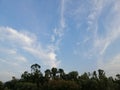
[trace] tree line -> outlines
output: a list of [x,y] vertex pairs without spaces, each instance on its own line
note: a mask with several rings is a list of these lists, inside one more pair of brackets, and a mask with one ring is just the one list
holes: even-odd
[[50,69],[46,69],[43,74],[40,69],[42,67],[38,64],[35,64],[31,65],[31,72],[26,71],[22,74],[20,79],[17,79],[14,77],[11,78],[13,79],[4,83],[0,81],[0,90],[120,90],[120,74],[116,74],[116,76],[115,78],[111,77],[107,77],[105,74],[104,70],[100,69],[98,71],[94,71],[91,73],[88,72],[88,73],[85,72],[84,74],[80,75],[79,75],[77,71],[72,71],[66,74],[64,71],[64,69],[60,68],[59,69],[54,67]]

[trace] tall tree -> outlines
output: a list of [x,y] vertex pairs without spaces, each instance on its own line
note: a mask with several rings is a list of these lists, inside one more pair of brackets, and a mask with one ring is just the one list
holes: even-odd
[[93,78],[96,79],[97,79],[97,74],[95,70],[93,73]]
[[64,70],[60,68],[58,71],[60,74],[60,78],[63,79],[64,75],[65,75]]
[[105,74],[104,70],[100,69],[98,71],[98,75],[99,79],[102,79],[106,77]]
[[41,66],[38,64],[34,64],[32,65],[31,66],[31,72],[33,80],[33,82],[35,82],[36,83],[38,88],[39,88],[40,80],[42,78],[42,74],[40,70]]
[[51,76],[51,72],[50,69],[46,69],[48,70],[45,70],[45,77],[47,77],[47,78]]
[[25,81],[31,81],[31,74],[26,71],[21,75],[21,79]]
[[76,71],[72,71],[68,73],[69,79],[72,80],[76,80],[78,77],[78,72]]
[[120,79],[120,74],[117,74],[116,76],[119,81]]
[[51,72],[54,80],[56,77],[56,75],[58,71],[57,72],[57,68],[53,67],[51,70]]
[[3,84],[0,80],[0,90],[3,90]]
[[38,64],[34,64],[32,65],[31,66],[31,71],[32,73],[36,73],[40,72],[40,70],[41,66]]

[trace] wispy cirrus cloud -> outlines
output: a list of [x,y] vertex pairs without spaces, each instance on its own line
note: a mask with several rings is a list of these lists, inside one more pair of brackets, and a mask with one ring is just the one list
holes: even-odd
[[65,16],[65,5],[66,1],[65,0],[61,0],[60,11],[60,18],[58,19],[60,19],[58,23],[59,23],[58,27],[54,29],[54,34],[60,37],[63,35],[65,27],[66,27],[65,19],[64,14]]
[[[78,39],[77,43],[76,41],[76,45],[74,49],[74,53],[78,55],[82,55],[80,56],[83,57],[87,59],[90,57],[90,58],[97,59],[97,61],[98,67],[96,68],[101,68],[105,69],[105,67],[103,67],[103,65],[110,66],[109,64],[112,63],[113,59],[111,60],[112,59],[104,60],[107,58],[104,58],[105,56],[108,52],[107,50],[111,48],[108,48],[113,45],[116,41],[119,41],[120,35],[120,24],[119,26],[120,20],[120,11],[119,13],[120,7],[120,1],[118,0],[94,0],[81,2],[83,1],[76,0],[77,3],[72,3],[75,1],[73,0],[69,0],[71,1],[68,6],[67,9],[68,10],[67,13],[69,21],[73,21],[74,25],[76,25],[74,29],[80,30],[79,31],[80,39]],[[117,56],[112,54],[113,58]],[[117,69],[118,68],[112,67],[113,69]],[[107,69],[110,73],[111,71]],[[87,7],[86,5],[87,2]],[[73,5],[74,7],[71,6]],[[70,27],[72,26],[67,26]],[[83,52],[80,51],[82,50]],[[110,56],[109,58],[111,58]],[[115,67],[115,64],[114,65]]]
[[[95,43],[97,43],[97,47],[100,47],[100,53],[103,57],[107,52],[107,48],[108,50],[110,45],[111,46],[116,48],[118,48],[114,46],[114,42],[115,43],[119,42],[120,34],[120,25],[119,27],[120,19],[120,11],[119,13],[120,6],[119,8],[120,1],[118,0],[116,1],[114,1],[114,3],[112,5],[111,11],[107,14],[109,14],[107,18],[106,27],[107,32],[105,37],[103,38],[104,37],[99,37],[99,38],[98,42],[96,39]],[[120,64],[119,61],[120,57],[119,52],[116,53],[115,51],[113,56],[112,54],[112,57],[108,58],[108,60],[106,60],[103,58],[101,62],[99,61],[101,60],[97,61],[101,63],[98,63],[99,68],[104,68],[102,69],[106,70],[108,75],[116,75],[114,74],[119,73],[119,68]]]
[[[97,16],[96,19],[94,18],[96,22],[94,22],[94,20],[93,20],[93,24],[96,25],[97,28],[96,29],[94,28],[93,29],[97,30],[94,32],[94,39],[93,40],[94,40],[94,47],[96,47],[96,50],[98,48],[100,50],[99,52],[100,52],[100,54],[103,54],[109,45],[112,44],[113,41],[116,40],[119,37],[119,34],[120,34],[120,27],[119,27],[119,22],[120,22],[118,18],[120,18],[120,14],[118,8],[117,10],[115,10],[116,4],[118,6],[117,3],[120,3],[118,1],[115,1],[114,3],[111,1],[109,2],[109,1],[106,0],[106,2],[102,1],[102,4],[99,6],[98,4],[97,7],[98,8],[98,6],[100,7],[100,9],[99,8],[97,12],[99,12],[99,14],[101,14],[101,15],[105,13],[102,13],[107,5],[109,6],[110,2],[114,4],[111,5],[111,9],[109,9],[108,13],[109,12],[107,15],[107,19],[106,18],[104,19],[104,26],[103,26],[104,28],[101,28],[99,23],[98,23],[100,20],[99,19],[102,17],[100,15],[96,15]],[[100,29],[105,29],[102,31],[105,32],[105,35],[103,36],[100,35],[99,31],[100,32]],[[101,7],[102,7],[102,10],[101,10]],[[94,15],[93,15],[95,17]],[[118,16],[116,17],[116,16]],[[104,4],[104,5],[103,5]],[[106,4],[106,5],[105,4]],[[100,11],[99,10],[100,10]],[[102,22],[103,23],[103,22]],[[93,25],[92,25],[93,26]]]
[[[50,48],[50,45],[47,45],[47,47],[43,47],[42,45],[35,35],[30,33],[31,32],[19,32],[18,30],[8,27],[0,27],[0,51],[1,55],[0,56],[0,60],[1,64],[3,63],[7,65],[11,68],[11,72],[12,72],[12,68],[17,67],[15,66],[19,67],[19,70],[16,70],[18,71],[20,70],[21,71],[23,65],[32,64],[30,61],[32,60],[34,62],[39,62],[37,63],[41,62],[41,64],[46,66],[47,67],[55,67],[59,66],[60,62],[57,58],[57,54],[56,54],[55,50],[51,49],[55,47]],[[36,58],[36,60],[35,61],[29,58],[31,57]],[[30,56],[27,54],[31,54],[31,56]],[[7,70],[7,66],[5,69]]]
[[[93,28],[93,50],[92,48],[93,53],[95,54],[92,55],[96,55],[94,52],[96,52],[98,57],[97,56],[98,62],[98,68],[102,68],[108,72],[110,73],[108,74],[114,75],[112,74],[118,73],[119,68],[118,66],[120,65],[119,63],[117,63],[117,67],[116,65],[116,62],[118,62],[118,61],[119,57],[119,52],[118,55],[113,55],[112,59],[105,60],[104,56],[109,52],[106,50],[110,48],[108,47],[112,45],[117,41],[115,40],[120,41],[118,40],[120,37],[120,25],[119,27],[120,19],[120,11],[119,13],[120,6],[119,8],[120,1],[118,0],[115,1],[111,0],[112,1],[106,0],[107,1],[102,0],[100,1],[95,1],[95,5],[96,4],[94,8],[97,9],[91,13],[89,18],[91,23],[90,24],[89,28],[92,30]],[[103,24],[103,28],[101,28],[101,24]],[[100,32],[104,32],[104,35],[100,33]],[[107,13],[104,12],[107,10]],[[111,58],[110,55],[109,57]],[[100,20],[101,19],[103,20]]]
[[112,76],[114,76],[119,73],[120,69],[120,54],[119,54],[117,55],[116,55],[110,59],[109,58],[108,62],[101,63],[100,66],[101,68],[105,68],[104,69],[107,73],[107,75]]
[[[32,55],[37,57],[40,58],[41,62],[42,60],[43,62],[46,57],[46,62],[53,62],[51,63],[47,63],[47,65],[51,67],[55,66],[56,68],[57,64],[56,53],[50,49],[46,47],[43,48],[41,44],[41,42],[40,44],[37,40],[37,37],[34,35],[33,34],[29,35],[26,34],[22,32],[18,32],[17,30],[7,27],[0,27],[1,37],[1,43],[5,44],[9,44],[10,46],[14,48],[15,47],[16,49],[16,46],[18,50],[20,49],[28,51],[28,53],[31,53]],[[51,54],[52,52],[52,55],[55,54],[54,57],[54,58],[50,56]],[[35,55],[36,54],[38,55]],[[45,62],[44,63],[45,65]]]
[[65,16],[65,11],[66,7],[65,9],[66,1],[65,0],[61,0],[61,3],[59,11],[60,11],[60,15],[58,25],[55,29],[54,27],[53,34],[51,36],[51,43],[52,41],[50,48],[52,48],[52,51],[54,48],[54,52],[55,51],[59,50],[59,43],[60,45],[62,38],[63,40],[63,34],[64,36],[66,25],[65,18],[64,14]]
[[0,27],[1,40],[0,38],[0,40],[4,42],[4,40],[8,40],[6,41],[13,43],[17,43],[17,45],[24,45],[22,46],[26,45],[24,46],[30,46],[33,42],[34,40],[35,42],[35,38],[33,36],[32,38],[27,36],[25,33],[19,32],[17,30],[7,27]]
[[39,48],[23,47],[25,48],[23,49],[29,52],[39,60],[41,60],[45,66],[54,67],[55,67],[59,66],[60,62],[61,61],[57,60],[57,57],[55,56],[57,56],[55,52],[52,50],[47,49],[49,50],[45,49],[47,50],[41,50],[43,49],[39,47]]
[[[109,45],[115,40],[119,37],[119,25],[120,19],[119,21],[120,16],[119,11],[119,0],[116,1],[112,0],[111,1],[107,0],[103,0],[97,1],[98,0],[93,0],[86,3],[89,3],[89,7],[91,7],[90,9],[83,7],[81,7],[82,5],[78,7],[75,11],[76,11],[78,12],[73,14],[77,17],[80,16],[82,17],[79,18],[86,18],[85,21],[86,23],[87,21],[87,27],[88,25],[87,31],[84,38],[83,42],[81,40],[81,43],[84,43],[87,39],[87,41],[91,40],[91,45],[92,43],[93,49],[91,50],[95,51],[95,50],[101,53],[98,54],[103,54]],[[82,11],[82,8],[85,9],[86,13],[84,13],[85,15],[83,16],[80,15]],[[103,33],[102,34],[99,32],[104,32],[104,35],[102,35]],[[108,11],[108,13],[104,12],[107,11]],[[79,21],[76,22],[79,24]],[[83,30],[86,31],[86,28]],[[102,24],[102,29],[101,27]],[[84,6],[84,3],[83,4]],[[88,33],[90,34],[87,34]]]

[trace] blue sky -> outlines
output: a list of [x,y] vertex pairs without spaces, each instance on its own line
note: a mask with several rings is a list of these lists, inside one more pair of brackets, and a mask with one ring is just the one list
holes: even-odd
[[25,71],[30,71],[30,65],[37,63],[41,65],[41,70],[44,71],[45,69],[53,67],[62,68],[67,72],[74,70],[77,70],[81,74],[84,72],[91,72],[100,68],[105,70],[107,75],[114,75],[120,71],[120,25],[120,0],[18,0],[0,0],[0,72],[0,80],[5,81],[10,80],[13,75],[19,78],[21,74]]

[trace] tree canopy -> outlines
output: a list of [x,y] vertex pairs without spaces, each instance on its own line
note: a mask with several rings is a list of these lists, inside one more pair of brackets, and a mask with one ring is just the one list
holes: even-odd
[[63,68],[56,68],[54,67],[50,69],[46,69],[43,74],[40,69],[41,69],[41,66],[38,64],[34,64],[32,65],[31,66],[31,72],[25,71],[24,70],[23,74],[22,74],[20,79],[16,79],[15,77],[10,81],[8,81],[4,83],[0,81],[0,90],[120,90],[120,74],[116,74],[116,78],[111,77],[107,77],[105,74],[104,70],[100,69],[97,71],[93,71],[92,73],[88,72],[83,73],[85,74],[79,75],[80,74],[76,71],[70,71],[69,73],[65,73]]

